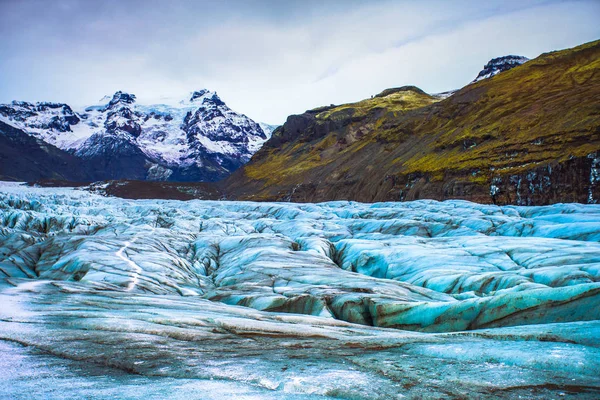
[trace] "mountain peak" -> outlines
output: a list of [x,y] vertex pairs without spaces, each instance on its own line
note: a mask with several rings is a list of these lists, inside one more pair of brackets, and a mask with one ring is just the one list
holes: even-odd
[[202,100],[202,105],[206,105],[207,104],[217,106],[226,106],[226,105],[214,91],[211,96],[205,96]]
[[419,88],[415,86],[409,85],[405,86],[394,88],[385,89],[385,90],[375,96],[376,97],[385,97],[394,93],[401,92],[413,92],[420,95],[429,96],[429,95]]
[[126,104],[133,104],[136,100],[136,96],[132,94],[126,93],[121,91],[117,91],[113,96],[109,103],[107,107],[110,108],[119,103]]
[[490,60],[479,73],[473,82],[477,82],[481,80],[489,78],[501,72],[503,72],[518,66],[530,60],[527,57],[515,55],[508,55],[506,56],[498,57]]
[[192,92],[191,95],[189,102],[201,101],[205,96],[214,92],[212,92],[207,89],[200,89],[202,90]]

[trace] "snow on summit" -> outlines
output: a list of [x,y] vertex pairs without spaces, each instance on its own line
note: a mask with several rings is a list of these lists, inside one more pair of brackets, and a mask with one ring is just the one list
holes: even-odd
[[518,66],[530,60],[528,58],[523,56],[511,55],[501,57],[494,58],[488,62],[480,72],[473,82],[477,82],[491,77],[501,72],[503,72]]

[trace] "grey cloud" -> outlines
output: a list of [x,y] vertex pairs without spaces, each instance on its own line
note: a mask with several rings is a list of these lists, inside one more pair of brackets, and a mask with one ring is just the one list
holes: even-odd
[[187,92],[204,87],[217,90],[230,106],[258,120],[279,123],[288,115],[319,105],[358,100],[390,86],[416,84],[432,92],[460,87],[469,81],[490,57],[516,52],[533,58],[543,51],[576,45],[599,37],[600,2],[592,1],[373,1],[154,1],[0,0],[0,103],[14,99],[63,101],[83,105],[119,89],[134,92],[142,99],[157,99],[163,96],[184,96]]

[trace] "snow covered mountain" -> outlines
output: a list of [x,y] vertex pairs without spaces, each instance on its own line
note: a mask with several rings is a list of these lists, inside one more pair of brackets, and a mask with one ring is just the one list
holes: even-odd
[[272,129],[269,125],[260,125],[249,118],[230,109],[214,92],[205,89],[191,93],[188,99],[170,104],[141,105],[137,103],[135,95],[118,91],[111,97],[105,97],[100,103],[75,112],[68,104],[43,102],[33,103],[16,101],[0,105],[0,115],[7,121],[31,135],[70,153],[86,161],[96,179],[121,179],[180,180],[185,181],[196,180],[213,181],[223,178],[247,162],[270,136]]
[[487,63],[477,76],[472,82],[477,82],[491,77],[501,72],[506,71],[522,64],[530,60],[523,56],[511,55],[507,55],[502,57],[494,58]]

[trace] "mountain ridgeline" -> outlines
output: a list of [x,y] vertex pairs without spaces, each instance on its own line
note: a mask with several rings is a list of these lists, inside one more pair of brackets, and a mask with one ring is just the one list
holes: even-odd
[[544,54],[530,61],[510,55],[509,60],[494,59],[473,83],[447,97],[430,95],[415,87],[403,87],[387,90],[372,98],[355,103],[321,108],[290,116],[248,163],[222,184],[222,191],[230,198],[252,200],[273,200],[315,202],[332,200],[381,201],[403,201],[419,199],[462,199],[485,203],[531,205],[561,202],[596,203],[600,198],[600,40],[571,49]]

